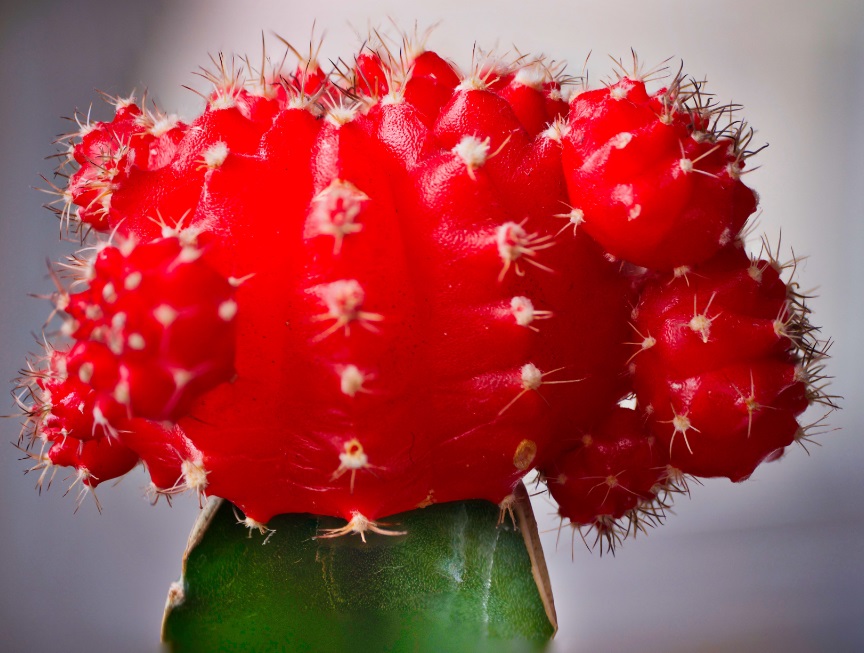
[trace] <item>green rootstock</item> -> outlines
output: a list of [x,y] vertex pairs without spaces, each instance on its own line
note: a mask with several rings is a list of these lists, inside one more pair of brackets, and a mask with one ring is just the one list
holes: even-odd
[[306,515],[281,515],[267,525],[275,531],[264,546],[264,537],[239,526],[231,504],[219,501],[209,504],[190,538],[181,583],[170,590],[162,637],[175,652],[256,651],[353,652],[542,651],[555,632],[554,611],[533,517],[524,494],[516,509],[519,531],[507,519],[499,525],[499,507],[480,500],[435,505],[392,517],[386,521],[407,536],[384,536],[367,532],[365,545],[357,534],[330,539],[315,538],[323,529],[338,526],[337,520]]

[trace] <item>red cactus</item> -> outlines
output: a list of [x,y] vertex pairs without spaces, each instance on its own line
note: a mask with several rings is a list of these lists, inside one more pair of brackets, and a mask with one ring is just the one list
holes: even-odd
[[[218,57],[206,108],[189,124],[118,101],[113,121],[85,125],[70,141],[73,172],[60,213],[120,243],[80,254],[74,267],[85,288],[56,296],[74,344],[40,365],[23,404],[52,464],[101,466],[107,478],[140,457],[161,495],[189,489],[230,499],[257,525],[282,512],[311,512],[345,517],[345,532],[377,528],[374,519],[431,503],[481,497],[504,505],[518,479],[537,467],[552,482],[552,492],[573,524],[605,525],[645,507],[668,482],[665,456],[687,473],[741,476],[796,435],[795,419],[808,402],[799,335],[806,329],[776,273],[728,248],[755,205],[755,195],[739,181],[746,145],[740,135],[713,130],[713,109],[699,104],[699,84],[688,89],[680,76],[652,96],[633,75],[565,102],[561,67],[540,59],[478,64],[466,75],[433,52],[405,46],[395,58],[384,48],[361,51],[353,69],[325,76],[313,55],[290,71],[263,70],[248,82]],[[635,387],[654,436],[644,434],[636,412],[615,407]],[[639,302],[634,326],[643,336],[629,376],[630,307]],[[700,442],[675,423],[686,415],[699,416]],[[597,475],[621,481],[600,498],[590,485]],[[617,258],[663,271],[676,268],[672,280],[617,263]],[[594,444],[573,449],[574,433],[596,433]],[[718,457],[719,443],[726,436],[737,443]]]

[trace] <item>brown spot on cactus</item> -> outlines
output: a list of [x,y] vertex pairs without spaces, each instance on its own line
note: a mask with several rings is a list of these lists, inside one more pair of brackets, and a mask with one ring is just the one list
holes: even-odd
[[537,452],[537,446],[534,441],[525,439],[521,441],[517,447],[513,459],[514,466],[521,471],[526,471],[531,467]]

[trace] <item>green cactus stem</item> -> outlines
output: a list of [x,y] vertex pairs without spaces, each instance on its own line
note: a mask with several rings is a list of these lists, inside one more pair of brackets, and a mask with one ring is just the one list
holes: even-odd
[[553,636],[557,626],[548,577],[534,519],[524,486],[518,486],[512,519],[489,501],[468,501],[434,505],[395,516],[387,522],[408,534],[391,537],[369,533],[364,544],[357,535],[334,538],[315,537],[338,520],[307,515],[282,515],[268,524],[275,532],[260,534],[240,527],[232,505],[216,498],[208,503],[194,527],[185,553],[181,580],[170,588],[163,626],[163,638],[172,652],[223,651],[371,651],[541,651]]

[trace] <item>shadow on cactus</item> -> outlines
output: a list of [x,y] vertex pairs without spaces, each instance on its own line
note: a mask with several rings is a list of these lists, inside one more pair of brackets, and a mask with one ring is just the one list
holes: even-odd
[[62,186],[50,186],[63,234],[83,247],[52,270],[58,331],[28,363],[15,396],[26,417],[20,443],[42,488],[60,467],[71,467],[82,498],[141,463],[150,474],[153,502],[186,492],[229,500],[252,536],[273,546],[284,533],[272,521],[305,514],[341,520],[297,542],[321,548],[355,535],[359,547],[411,541],[411,524],[433,524],[409,512],[482,499],[512,516],[522,478],[534,471],[559,505],[560,516],[588,543],[610,551],[626,535],[663,521],[672,497],[694,478],[722,476],[738,482],[822,425],[802,426],[801,415],[812,403],[835,407],[824,386],[827,343],[816,338],[804,299],[777,247],[748,252],[742,231],[757,208],[758,195],[745,184],[754,136],[734,105],[717,103],[699,79],[617,60],[613,76],[597,89],[546,57],[475,55],[464,72],[413,38],[374,35],[352,59],[325,73],[314,53],[263,60],[212,58],[203,113],[188,123],[131,98],[109,98],[115,117],[100,123],[77,116],[78,129],[63,139]]

